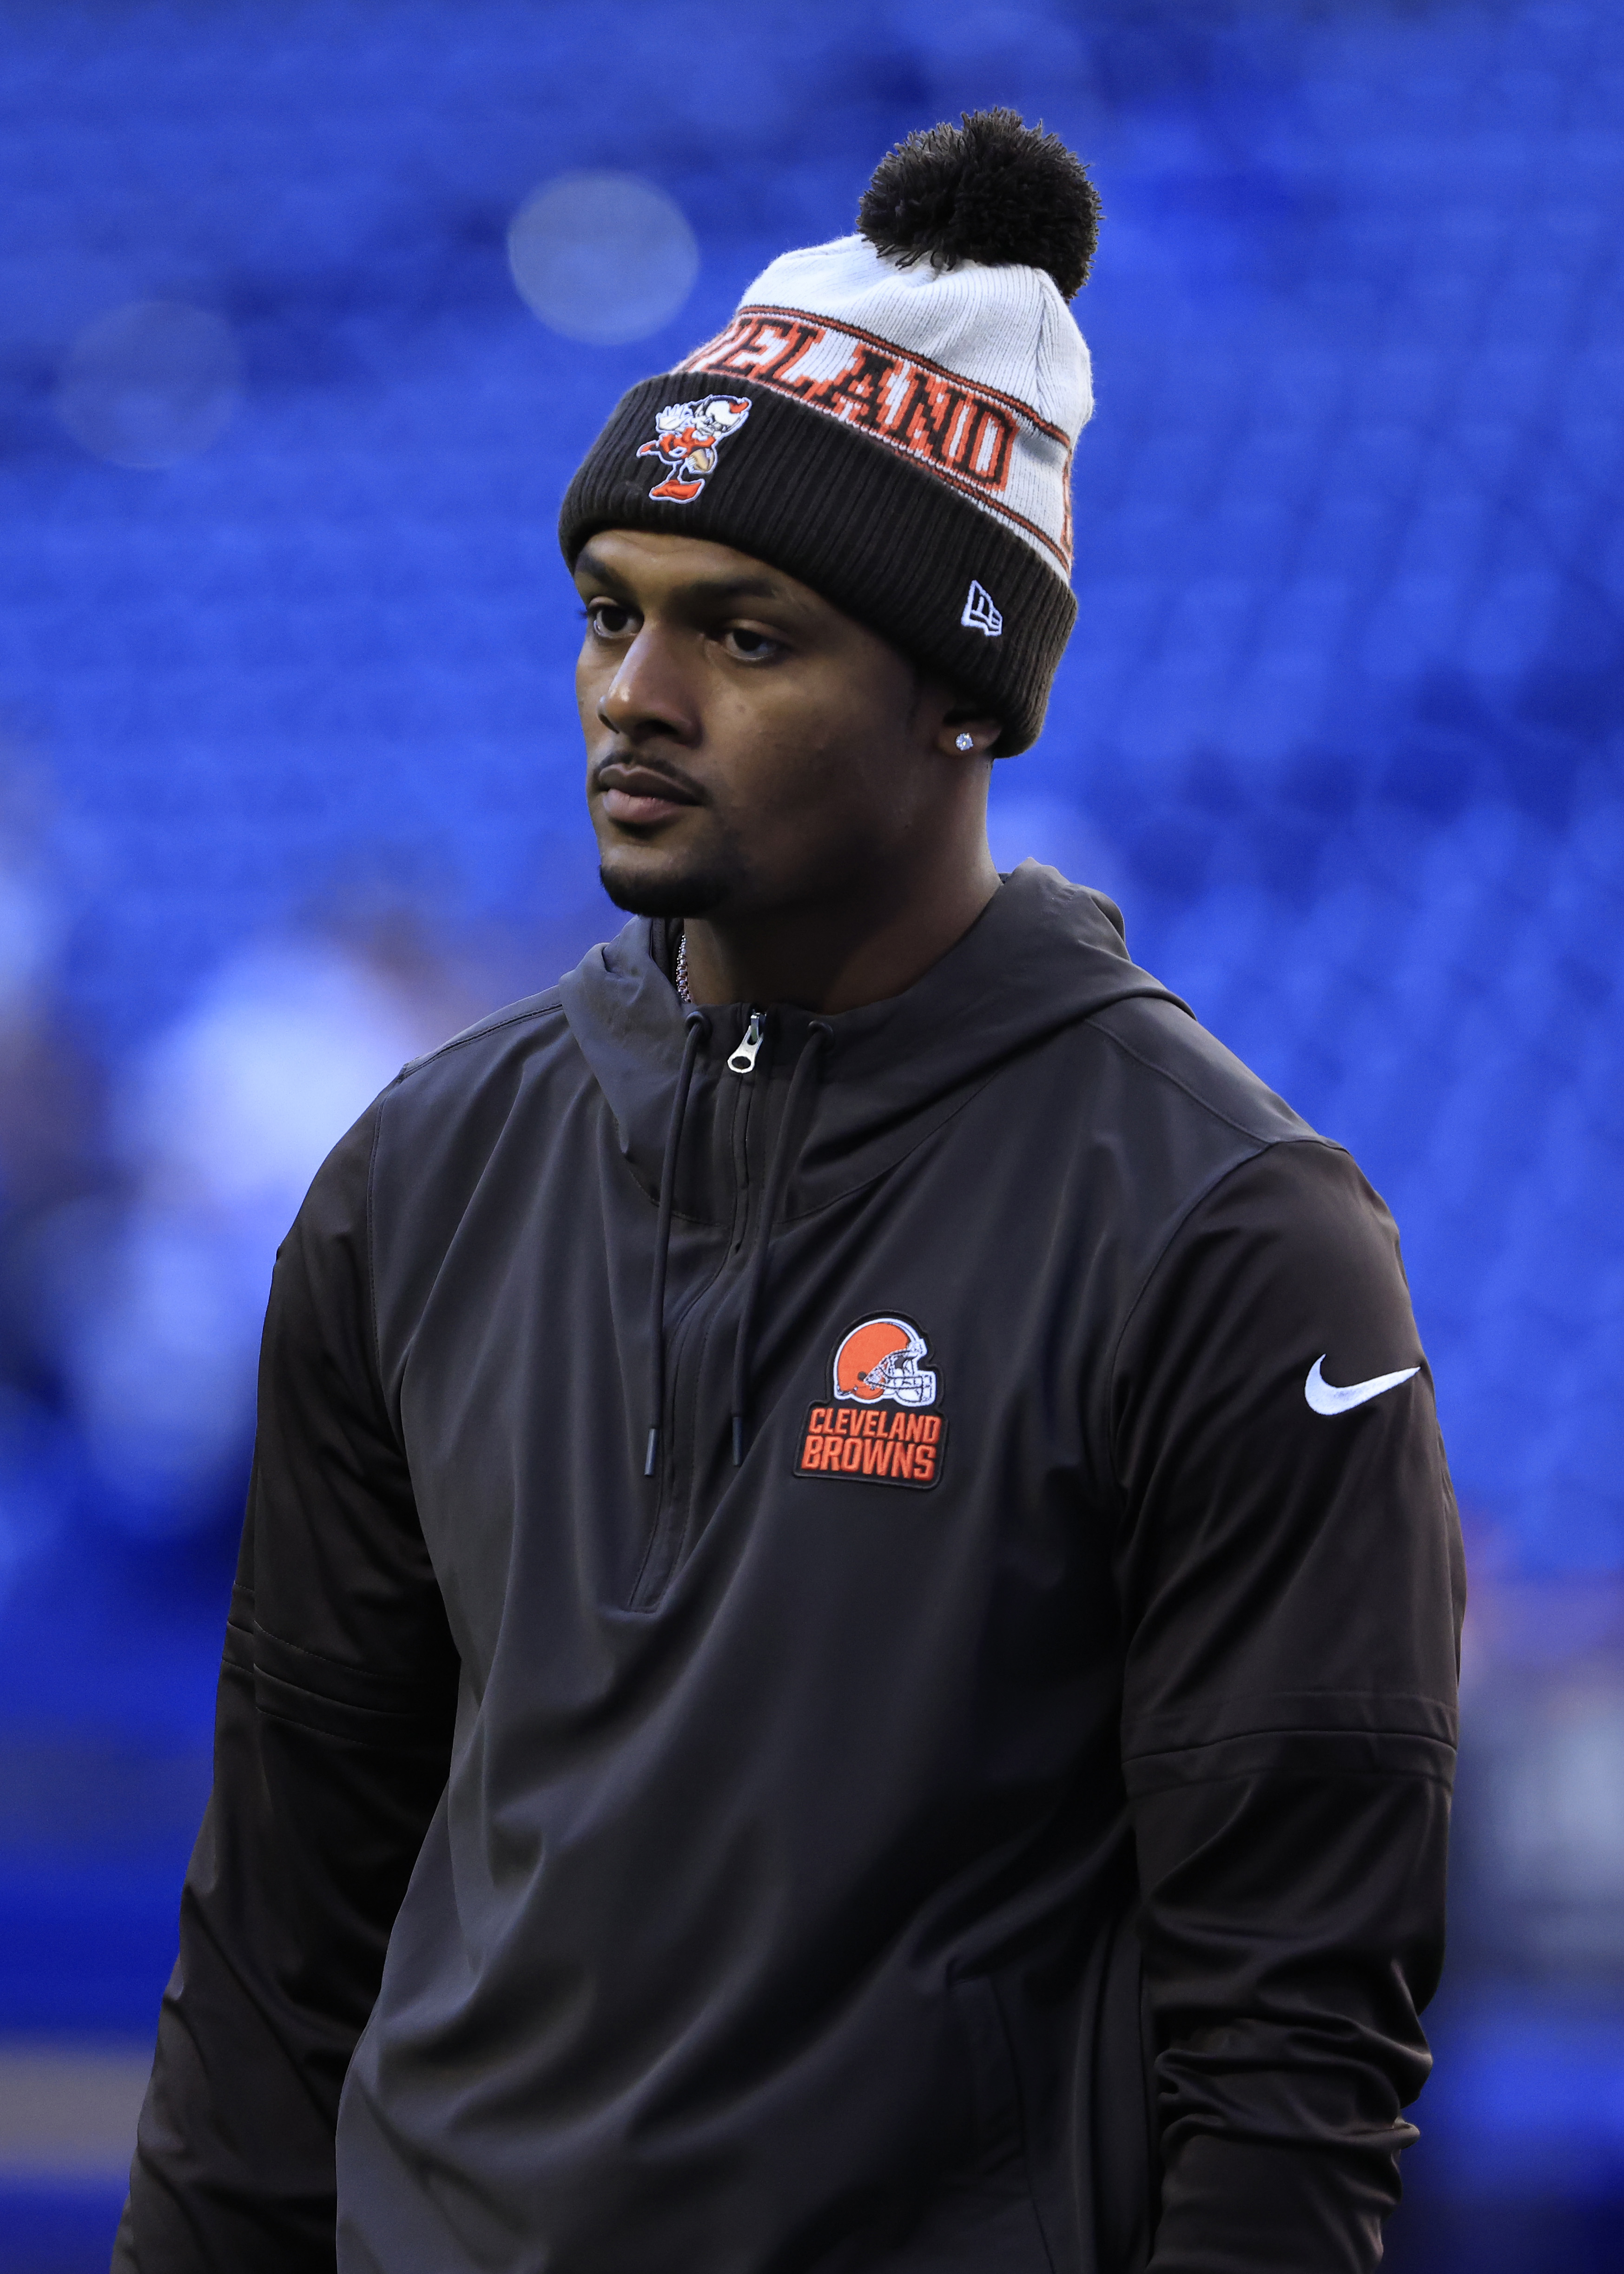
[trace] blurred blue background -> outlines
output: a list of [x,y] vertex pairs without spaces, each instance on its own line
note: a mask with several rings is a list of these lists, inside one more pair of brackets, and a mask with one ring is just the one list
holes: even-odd
[[1095,354],[1099,410],[1077,458],[1079,626],[1039,748],[997,770],[994,837],[1002,865],[1033,852],[1121,899],[1135,952],[1314,1122],[1352,1147],[1399,1216],[1474,1556],[1452,1964],[1390,2262],[1430,2274],[1582,2274],[1624,2266],[1624,1130],[1619,1014],[1624,960],[1624,12],[1578,0],[826,0],[744,12],[462,0],[11,4],[0,30],[0,2270],[70,2274],[104,2263],[187,1850],[206,1788],[212,1691],[249,1442],[253,1353],[273,1249],[322,1152],[405,1057],[557,972],[618,921],[597,889],[568,680],[578,625],[552,533],[567,477],[620,389],[716,330],[772,254],[846,231],[875,161],[908,129],[993,101],[1042,118],[1093,161],[1108,217],[1079,317]]

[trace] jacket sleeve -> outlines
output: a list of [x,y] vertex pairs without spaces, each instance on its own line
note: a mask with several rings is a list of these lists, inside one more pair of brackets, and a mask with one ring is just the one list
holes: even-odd
[[[1440,1972],[1459,1629],[1465,1590],[1458,1522],[1391,1218],[1346,1155],[1328,1145],[1280,1143],[1229,1174],[1194,1210],[1154,1269],[1122,1337],[1113,1378],[1113,1446],[1124,1520],[1119,1582],[1126,1626],[1123,1765],[1136,1839],[1164,2177],[1152,2274],[1367,2274],[1381,2257],[1380,2223],[1399,2195],[1396,2153],[1416,2135],[1399,2112],[1422,2088],[1431,2060],[1418,2019]],[[1309,1373],[1320,1359],[1329,1384],[1368,1394],[1330,1412],[1309,1402]]]
[[383,1407],[372,1314],[366,1220],[376,1106],[324,1164],[276,1261],[261,1356],[258,1439],[218,1695],[213,1792],[182,1893],[179,1959],[162,2002],[154,2071],[143,2109],[113,2274],[329,2274],[335,2263],[334,2125],[348,2061],[374,2001],[390,1929],[447,1774],[457,1669],[441,1603],[417,1518],[406,1460]]

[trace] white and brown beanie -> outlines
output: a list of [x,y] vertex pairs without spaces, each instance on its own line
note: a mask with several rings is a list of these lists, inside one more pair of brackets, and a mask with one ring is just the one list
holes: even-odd
[[883,160],[860,207],[857,235],[780,256],[748,288],[731,324],[672,372],[643,381],[624,396],[574,478],[560,512],[560,539],[569,564],[596,530],[632,526],[704,537],[780,567],[1003,719],[999,756],[1026,749],[1041,729],[1050,683],[1072,625],[1071,468],[1074,444],[1093,408],[1089,353],[1066,304],[1085,280],[1095,242],[1099,203],[1082,164],[1055,138],[995,109],[912,136]]

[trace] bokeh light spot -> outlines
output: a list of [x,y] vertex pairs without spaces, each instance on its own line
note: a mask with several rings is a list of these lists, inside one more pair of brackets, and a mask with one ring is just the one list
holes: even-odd
[[117,307],[92,322],[75,340],[63,364],[56,400],[57,413],[66,429],[86,451],[121,466],[146,471],[164,468],[207,448],[227,427],[242,398],[241,358],[230,327],[220,316],[182,302],[147,299]]
[[519,294],[539,319],[565,337],[590,344],[616,345],[645,337],[670,320],[686,302],[697,275],[700,252],[692,230],[677,203],[655,184],[630,173],[602,170],[568,172],[542,185],[522,204],[510,224],[508,243],[512,272]]

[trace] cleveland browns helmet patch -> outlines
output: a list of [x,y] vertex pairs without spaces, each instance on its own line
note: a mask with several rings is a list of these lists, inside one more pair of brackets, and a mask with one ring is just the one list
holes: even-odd
[[945,1419],[936,1410],[938,1374],[921,1363],[929,1355],[925,1337],[913,1322],[897,1314],[868,1317],[847,1330],[836,1349],[831,1367],[832,1403],[811,1406],[806,1419],[794,1473],[898,1484],[927,1490],[938,1482],[946,1434]]
[[652,499],[690,503],[703,493],[706,479],[716,469],[720,444],[740,430],[751,413],[749,399],[718,394],[693,401],[666,405],[655,414],[656,434],[639,448],[636,456],[658,456],[671,471],[648,493]]

